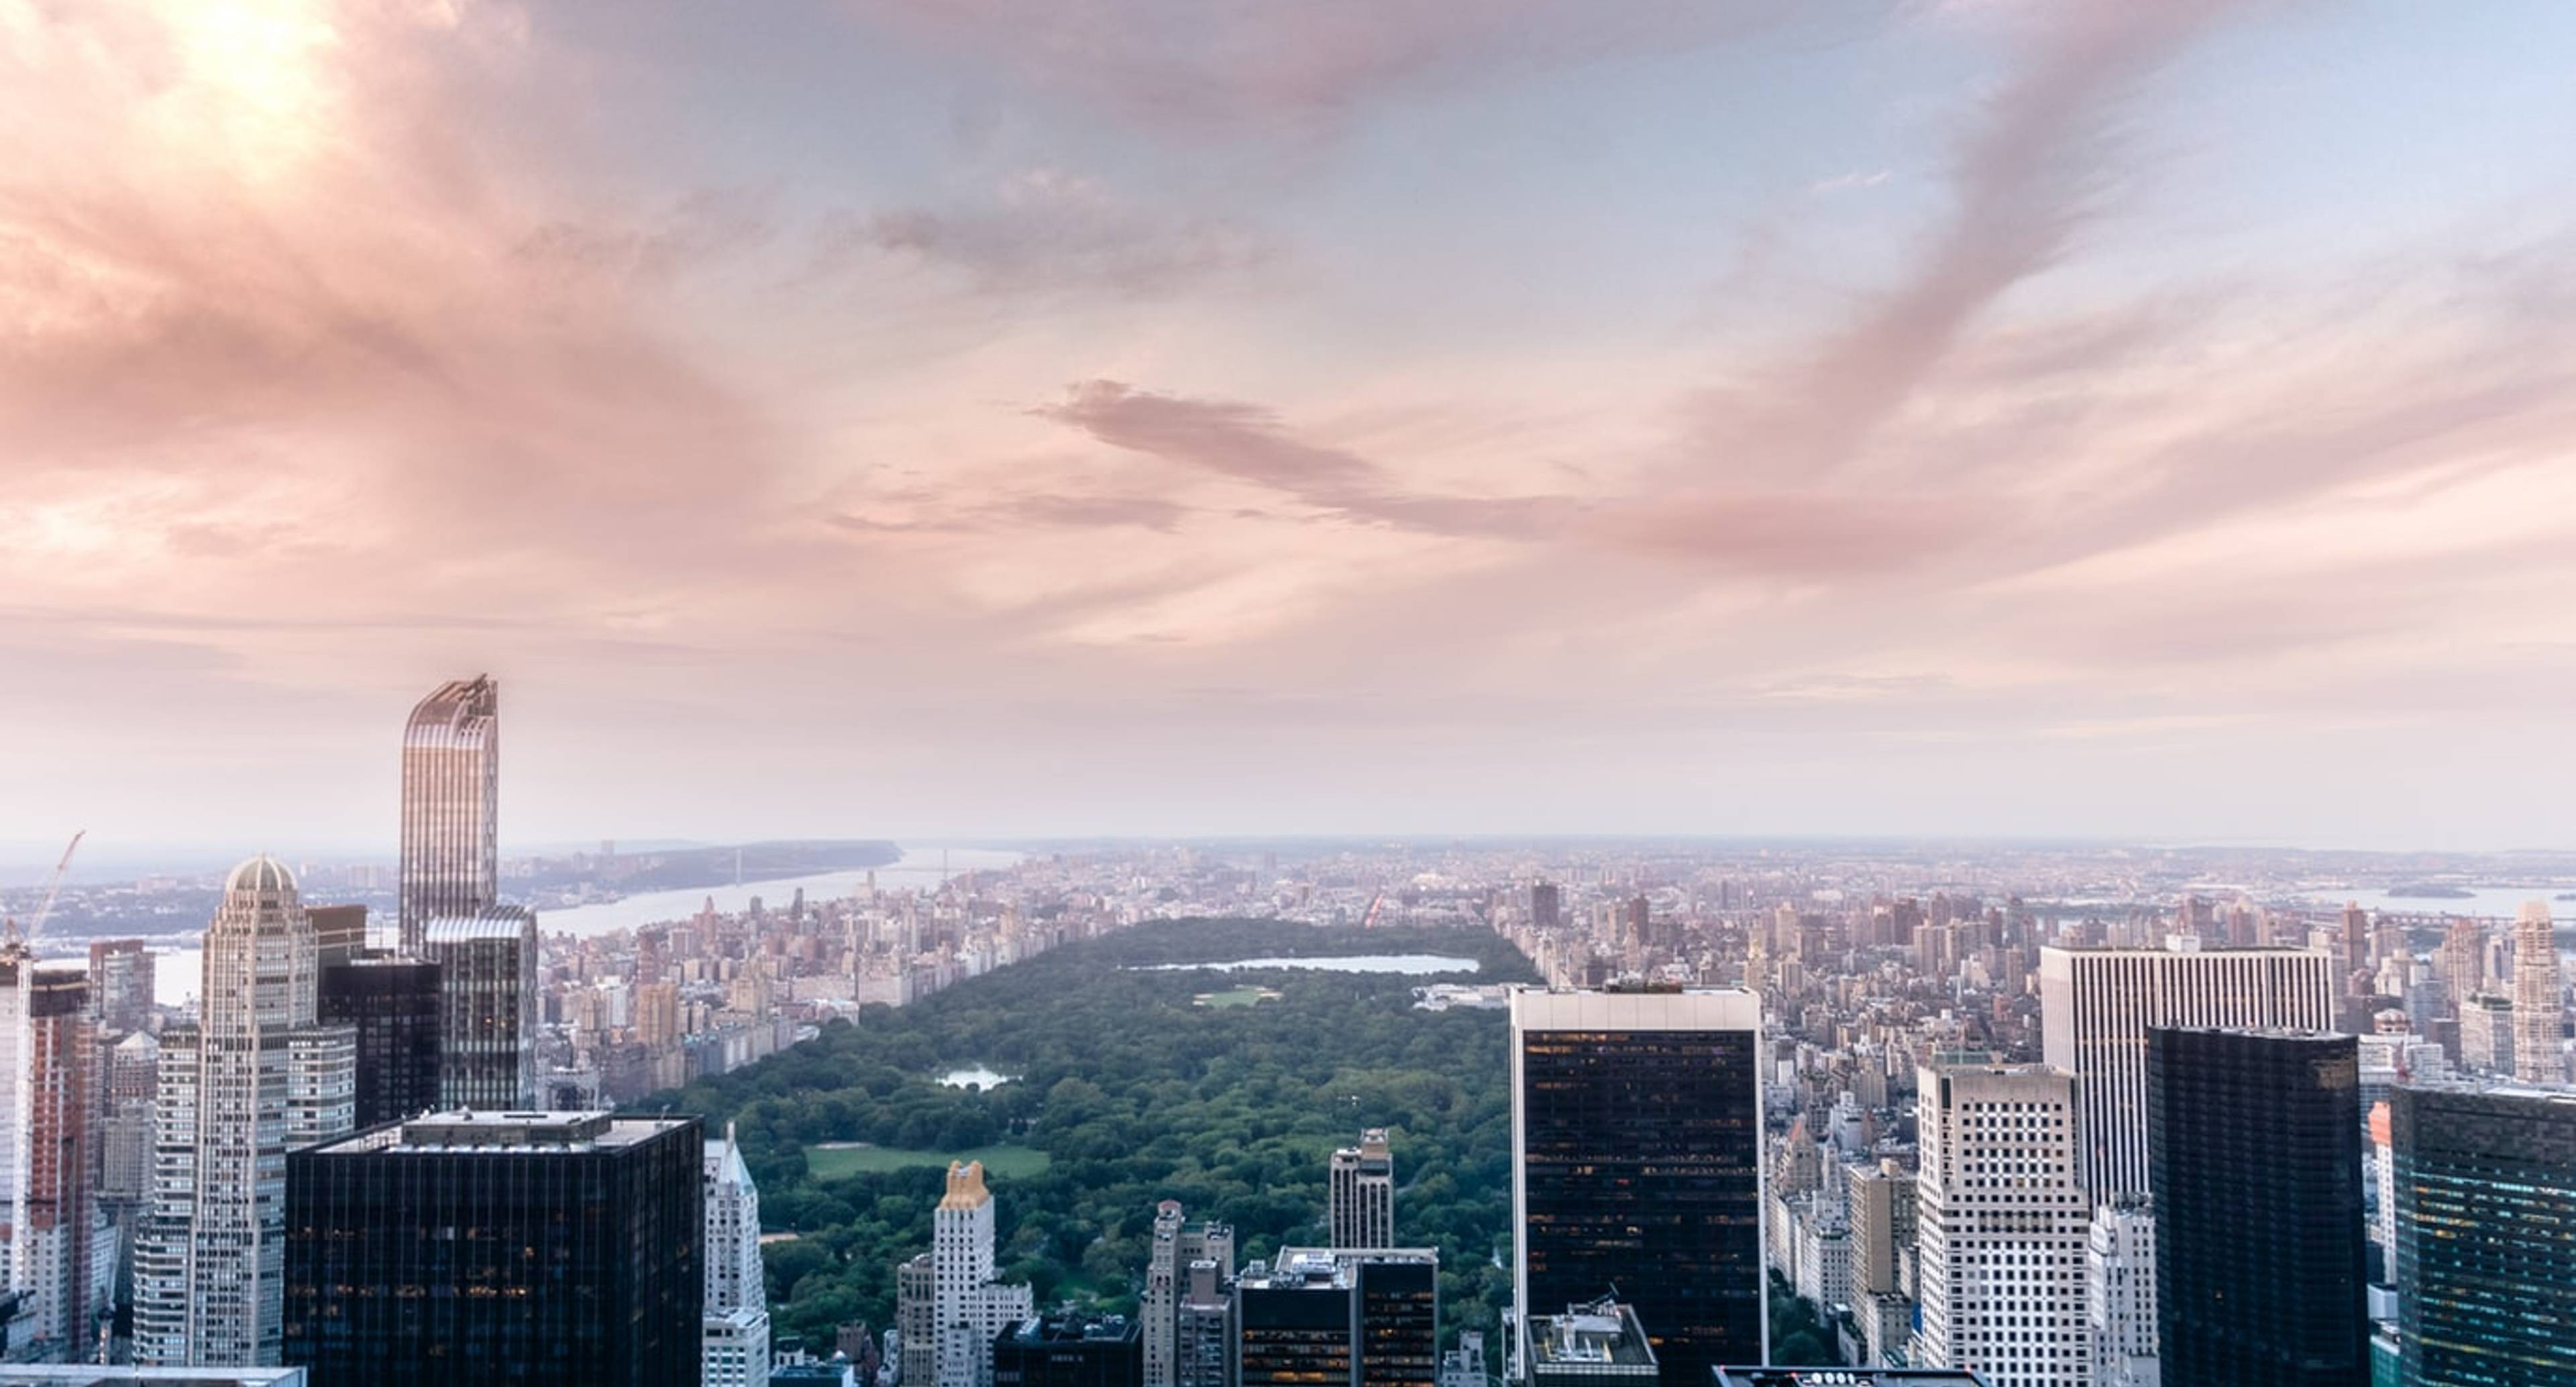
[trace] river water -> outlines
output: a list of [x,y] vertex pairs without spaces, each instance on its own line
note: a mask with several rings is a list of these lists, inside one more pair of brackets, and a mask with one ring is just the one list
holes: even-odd
[[2576,900],[2552,899],[2571,887],[2470,887],[2471,895],[2463,898],[2395,896],[2381,890],[2309,893],[2304,899],[2316,906],[2332,908],[2353,900],[2372,910],[2405,914],[2516,918],[2524,902],[2535,900],[2547,901],[2554,918],[2561,921],[2576,919]]
[[[867,868],[732,885],[641,893],[614,901],[538,913],[540,932],[590,935],[688,919],[697,914],[711,896],[720,912],[739,912],[754,895],[762,898],[765,907],[784,907],[801,885],[810,902],[850,896],[869,878]],[[897,861],[873,869],[879,889],[934,889],[947,878],[971,871],[994,871],[1018,864],[1026,854],[1001,849],[904,845]],[[202,956],[194,933],[184,936],[190,947],[162,948],[154,941],[156,999],[167,1006],[191,1004],[201,988]],[[392,922],[370,920],[372,926]],[[84,957],[73,953],[65,961]]]

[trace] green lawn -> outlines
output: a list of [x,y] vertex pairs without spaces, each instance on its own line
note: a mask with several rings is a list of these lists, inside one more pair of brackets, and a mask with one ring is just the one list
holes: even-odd
[[1282,994],[1273,989],[1255,986],[1244,986],[1222,992],[1197,994],[1194,1000],[1198,1005],[1212,1007],[1237,1007],[1250,1006],[1266,1000],[1278,1000]]
[[1044,1151],[1017,1145],[996,1145],[954,1153],[861,1145],[841,1147],[809,1147],[806,1152],[809,1175],[815,1179],[836,1179],[856,1173],[881,1173],[910,1167],[929,1166],[944,1167],[954,1161],[981,1161],[990,1174],[1000,1177],[1016,1177],[1044,1172],[1051,1160]]

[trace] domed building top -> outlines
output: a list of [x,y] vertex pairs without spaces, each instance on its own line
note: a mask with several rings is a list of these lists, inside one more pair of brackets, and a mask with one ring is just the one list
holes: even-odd
[[229,875],[225,888],[227,893],[248,892],[260,894],[292,893],[296,888],[295,880],[287,866],[264,853],[238,864]]

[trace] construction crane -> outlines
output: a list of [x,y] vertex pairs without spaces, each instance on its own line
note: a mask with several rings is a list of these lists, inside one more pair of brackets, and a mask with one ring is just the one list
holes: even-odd
[[48,879],[45,892],[30,924],[23,931],[14,916],[6,920],[5,929],[0,932],[6,943],[31,945],[42,929],[54,905],[69,865],[85,834],[85,829],[75,832]]

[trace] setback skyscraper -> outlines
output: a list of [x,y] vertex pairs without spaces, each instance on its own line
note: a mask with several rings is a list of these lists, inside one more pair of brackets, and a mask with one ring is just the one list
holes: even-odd
[[2543,899],[2524,903],[2515,928],[2512,1010],[2514,1075],[2525,1083],[2553,1085],[2565,1082],[2566,1070],[2561,1035],[2562,1016],[2560,967],[2549,903]]
[[702,1139],[698,1118],[519,1112],[441,1114],[375,1129],[293,1154],[287,1183],[286,1361],[310,1368],[314,1382],[396,1387],[453,1387],[485,1381],[553,1387],[697,1387],[706,1282],[700,1264]]
[[497,904],[497,685],[488,675],[443,684],[414,707],[406,725],[402,750],[399,885],[399,930],[403,953],[419,957],[429,920],[478,917]]
[[[1231,1225],[1209,1222],[1194,1227],[1187,1225],[1182,1204],[1166,1199],[1157,1206],[1143,1294],[1140,1299],[1140,1353],[1145,1387],[1219,1387],[1208,1382],[1207,1336],[1192,1337],[1191,1305],[1195,1302],[1202,1316],[1211,1300],[1222,1300],[1235,1274],[1234,1232]],[[1221,1379],[1224,1360],[1221,1353],[1215,1366]]]
[[2076,1182],[2076,1098],[2073,1078],[2047,1066],[1987,1064],[1985,1056],[1939,1058],[1918,1073],[1917,1121],[1921,1152],[1918,1180],[1918,1280],[1921,1316],[1913,1362],[1922,1367],[1972,1370],[2015,1387],[2085,1387],[2091,1377],[2086,1262],[2090,1226],[2088,1200]]
[[2370,1376],[2357,1042],[2352,1036],[2268,1031],[2157,1028],[2150,1033],[2149,1110],[2150,1175],[2156,1211],[2157,1349],[2164,1380],[2194,1387],[2366,1387]]
[[201,1022],[164,1031],[158,1076],[153,1201],[136,1243],[135,1359],[146,1366],[267,1366],[279,1363],[287,1152],[348,1133],[353,1118],[355,1034],[350,1027],[318,1024],[316,945],[292,876],[283,864],[263,855],[234,868],[204,941]]
[[2402,1358],[2408,1387],[2561,1387],[2576,1382],[2576,1091],[2517,1086],[2409,1085],[2392,1092],[2392,1114],[2398,1207],[2396,1234]]
[[2147,1194],[2147,1032],[2152,1027],[2250,1027],[2322,1032],[2334,1025],[2336,959],[2322,952],[2298,949],[2051,949],[2042,950],[2040,974],[2045,1062],[2075,1077],[2082,1110],[2079,1179],[2088,1192],[2102,1202]]
[[1515,992],[1511,997],[1515,1320],[1614,1294],[1634,1309],[1670,1387],[1704,1387],[1714,1365],[1769,1357],[1761,1217],[1760,1003],[1749,991]]
[[21,1114],[25,1136],[13,1189],[10,1287],[25,1294],[20,1323],[12,1326],[10,1351],[51,1360],[74,1360],[86,1352],[96,1336],[98,1314],[106,1308],[94,1293],[93,1257],[106,1233],[94,1195],[95,1138],[93,1078],[97,1057],[85,975],[79,970],[34,970],[25,1033],[29,1040]]
[[771,1333],[764,1270],[759,1248],[760,1220],[758,1192],[729,1125],[724,1136],[705,1141],[702,1169],[705,1387],[764,1387],[769,1378]]
[[426,923],[421,954],[439,968],[442,1010],[440,1107],[495,1110],[534,1106],[536,1075],[535,1047],[538,1036],[538,943],[535,919],[523,909],[496,907],[475,918],[436,918]]
[[1393,1163],[1386,1129],[1365,1129],[1357,1146],[1336,1149],[1329,1162],[1328,1227],[1335,1248],[1369,1248],[1394,1246],[1393,1189]]

